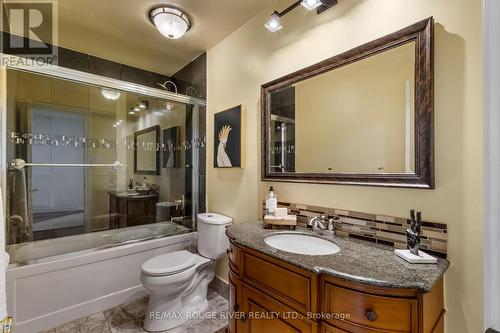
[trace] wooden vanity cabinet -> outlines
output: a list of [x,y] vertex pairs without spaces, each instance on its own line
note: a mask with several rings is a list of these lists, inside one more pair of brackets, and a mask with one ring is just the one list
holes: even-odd
[[443,282],[439,281],[430,293],[424,294],[414,289],[390,289],[345,281],[328,275],[319,275],[245,247],[241,247],[231,242],[229,253],[230,273],[229,277],[230,293],[229,310],[236,313],[235,318],[230,319],[229,333],[285,333],[290,332],[329,333],[444,333],[444,323]]
[[134,197],[132,196],[129,197],[117,194],[113,192],[109,192],[109,205],[110,229],[125,228],[125,227],[142,225],[156,223],[156,206],[159,201],[159,195],[147,195]]

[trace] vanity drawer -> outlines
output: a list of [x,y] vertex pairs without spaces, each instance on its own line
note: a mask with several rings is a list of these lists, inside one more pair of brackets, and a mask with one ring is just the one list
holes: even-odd
[[416,299],[401,298],[396,297],[378,296],[344,288],[329,283],[325,283],[325,298],[322,309],[324,313],[332,313],[349,315],[349,319],[343,320],[328,318],[326,321],[336,326],[341,327],[348,331],[356,332],[361,331],[365,328],[377,330],[381,330],[385,332],[416,332],[416,324],[418,319],[417,312],[417,303]]
[[311,278],[308,272],[266,256],[250,253],[245,249],[241,254],[241,275],[244,281],[252,285],[260,290],[264,290],[270,295],[287,305],[304,314],[310,311],[315,311],[316,307],[315,302],[316,293],[314,291],[317,285],[316,280]]

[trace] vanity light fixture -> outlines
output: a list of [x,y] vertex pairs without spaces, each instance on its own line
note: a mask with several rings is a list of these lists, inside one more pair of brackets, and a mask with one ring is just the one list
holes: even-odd
[[287,8],[281,12],[275,11],[274,12],[264,26],[270,31],[275,32],[282,29],[281,18],[301,5],[308,10],[311,11],[316,9],[318,14],[320,14],[326,10],[334,6],[338,3],[338,0],[297,0],[291,5]]
[[161,34],[170,39],[177,39],[183,36],[192,26],[191,20],[187,14],[181,9],[177,7],[170,5],[162,5],[151,10],[148,15],[151,22],[157,29]]
[[101,91],[103,97],[109,100],[114,101],[118,100],[120,98],[121,94],[120,92],[115,90],[104,88]]

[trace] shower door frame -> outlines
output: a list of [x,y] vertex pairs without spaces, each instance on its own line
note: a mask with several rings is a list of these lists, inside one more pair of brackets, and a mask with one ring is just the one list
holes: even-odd
[[[192,172],[193,182],[192,208],[191,212],[193,220],[193,224],[194,230],[197,230],[196,219],[196,215],[199,210],[199,164],[199,154],[194,144],[199,138],[199,128],[198,115],[207,104],[204,99],[172,92],[93,74],[53,65],[25,65],[22,58],[16,56],[0,53],[0,167],[0,187],[3,197],[6,198],[7,170],[10,161],[7,160],[7,145],[9,140],[7,130],[7,102],[8,98],[7,91],[7,71],[10,69],[72,81],[105,88],[110,88],[128,93],[132,93],[193,106],[192,160],[193,164]],[[0,221],[3,225],[0,229],[0,237],[5,237],[3,232],[6,221]],[[4,207],[0,207],[5,210],[5,202]]]

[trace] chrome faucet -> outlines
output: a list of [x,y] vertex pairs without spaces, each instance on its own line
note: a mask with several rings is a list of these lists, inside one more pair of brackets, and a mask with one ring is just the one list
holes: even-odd
[[340,217],[336,216],[338,217],[327,219],[326,215],[322,215],[320,216],[316,216],[311,219],[308,224],[308,225],[312,227],[313,231],[327,231],[333,233],[335,230],[335,224],[340,222]]

